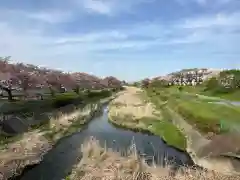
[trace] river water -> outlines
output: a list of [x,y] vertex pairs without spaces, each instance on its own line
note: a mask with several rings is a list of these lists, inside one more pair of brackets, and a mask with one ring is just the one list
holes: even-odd
[[72,166],[77,162],[77,158],[81,156],[79,152],[79,148],[80,148],[85,139],[92,136],[99,140],[102,144],[106,144],[110,148],[123,151],[127,150],[134,140],[139,154],[145,154],[146,159],[150,164],[154,156],[154,161],[158,164],[162,164],[166,158],[171,161],[178,165],[193,165],[193,163],[189,156],[185,153],[177,150],[165,144],[160,137],[132,131],[118,128],[108,122],[107,111],[107,106],[104,106],[102,115],[93,119],[81,132],[77,132],[70,136],[66,137],[62,139],[55,145],[53,149],[48,152],[43,158],[42,162],[16,179],[27,180],[60,180],[67,176],[70,171],[71,173]]

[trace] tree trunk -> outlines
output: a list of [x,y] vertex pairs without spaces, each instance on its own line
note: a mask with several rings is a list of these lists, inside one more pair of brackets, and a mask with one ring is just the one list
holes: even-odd
[[7,92],[8,94],[8,100],[11,101],[13,100],[12,91],[12,89],[5,87],[1,85],[0,84],[0,89],[1,89]]
[[13,100],[12,92],[9,88],[8,90],[6,90],[8,94],[8,100],[11,101]]
[[49,87],[50,92],[52,97],[55,97],[55,90],[54,92],[53,88]]

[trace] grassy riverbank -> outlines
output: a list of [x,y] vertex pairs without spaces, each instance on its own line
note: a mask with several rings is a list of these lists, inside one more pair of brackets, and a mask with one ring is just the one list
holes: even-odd
[[150,89],[146,90],[153,103],[158,107],[159,102],[165,102],[165,106],[166,105],[179,114],[190,124],[197,128],[201,133],[206,134],[210,132],[216,134],[220,134],[232,131],[235,131],[237,126],[240,126],[239,115],[240,117],[240,107],[226,104],[216,104],[217,100],[208,100],[199,98],[199,97],[187,94],[183,91],[178,91],[171,88],[163,88],[159,89],[155,88],[154,90]]
[[110,103],[109,108],[109,121],[116,125],[131,129],[138,131],[147,131],[151,133],[160,136],[168,144],[177,148],[181,150],[185,150],[186,146],[186,140],[185,138],[178,128],[171,123],[168,116],[160,110],[157,111],[151,103],[147,101],[146,97],[143,97],[145,93],[134,87],[128,87],[126,91],[123,92],[120,96]]
[[[199,86],[183,86],[182,89],[183,91],[195,94],[198,94],[212,97],[219,98],[227,100],[236,101],[240,101],[240,90],[237,90],[229,92],[219,92],[214,90],[206,89],[206,87],[202,85],[197,85]],[[171,90],[176,91],[178,90],[178,86],[174,86],[170,87]]]
[[[193,93],[189,93],[184,90],[184,88],[168,87],[151,87],[151,85],[144,89],[151,101],[156,107],[158,109],[170,116],[173,124],[181,129],[181,132],[187,137],[187,151],[190,155],[195,163],[207,169],[227,174],[232,174],[239,173],[240,164],[239,160],[235,160],[231,157],[238,157],[239,141],[240,140],[238,135],[240,122],[238,117],[240,116],[239,106],[235,106],[227,103],[225,104],[217,104],[220,100],[217,98],[203,98]],[[237,138],[233,138],[237,136]]]
[[145,163],[143,159],[139,159],[139,158],[134,148],[130,147],[128,152],[125,156],[121,156],[119,152],[115,152],[110,149],[103,148],[100,146],[98,141],[94,139],[90,139],[85,142],[82,146],[79,153],[82,153],[82,157],[78,164],[73,168],[72,173],[64,180],[77,180],[84,179],[93,180],[97,179],[106,180],[114,180],[118,179],[125,180],[132,180],[136,179],[141,180],[158,180],[162,179],[169,180],[228,180],[238,180],[240,177],[238,176],[229,176],[223,175],[219,173],[215,173],[207,171],[199,170],[194,170],[193,168],[183,167],[176,172],[174,174],[170,167],[149,166]]
[[64,114],[58,118],[56,119],[51,119],[49,123],[49,127],[47,131],[45,128],[45,137],[46,137],[51,141],[56,142],[61,138],[65,136],[67,136],[79,130],[93,118],[98,115],[102,112],[102,108],[104,104],[109,102],[110,101],[115,97],[113,96],[108,98],[102,99],[97,102],[88,104],[82,108],[77,109],[73,112],[69,114]]

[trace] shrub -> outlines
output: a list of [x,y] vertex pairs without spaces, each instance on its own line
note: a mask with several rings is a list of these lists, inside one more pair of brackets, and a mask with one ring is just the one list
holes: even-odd
[[105,90],[101,90],[103,91],[88,91],[87,93],[87,97],[90,98],[94,98],[98,97],[99,98],[103,98],[111,96],[112,92],[111,94],[111,91]]
[[229,93],[235,91],[231,88],[225,87],[219,87],[215,89],[214,92],[215,93],[221,94],[222,93]]
[[57,108],[68,105],[69,104],[75,104],[76,100],[77,101],[81,102],[83,99],[81,96],[77,95],[74,93],[63,93],[65,94],[60,94],[56,96],[53,100],[52,104],[54,108]]
[[169,96],[167,95],[160,95],[160,99],[163,101],[167,101],[169,98]]
[[51,100],[49,99],[46,99],[42,100],[36,100],[20,101],[4,103],[4,104],[1,108],[1,113],[6,114],[22,114],[35,111],[43,110],[43,111],[50,107],[51,107]]
[[81,86],[77,85],[76,86],[73,90],[76,94],[80,94],[80,87]]
[[181,91],[183,90],[183,87],[178,87],[178,90]]
[[226,71],[222,71],[219,76],[220,77],[213,77],[209,79],[209,80],[204,83],[205,87],[204,91],[210,91],[214,94],[229,93],[231,93],[237,90],[239,90],[240,84],[240,71],[238,70],[228,70]]
[[118,89],[121,91],[125,90],[126,89],[122,86]]

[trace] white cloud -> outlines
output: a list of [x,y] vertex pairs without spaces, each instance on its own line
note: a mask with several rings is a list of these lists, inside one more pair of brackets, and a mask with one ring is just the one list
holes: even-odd
[[14,24],[22,22],[22,25],[27,26],[25,23],[32,24],[30,25],[42,23],[55,24],[65,22],[73,18],[73,12],[67,11],[68,10],[63,11],[56,9],[47,10],[29,11],[20,10],[2,9],[0,7],[0,20],[5,21],[5,22]]
[[49,11],[44,11],[29,13],[25,13],[25,16],[31,19],[38,21],[40,21],[52,24],[56,23],[60,23],[66,21],[67,21],[72,17],[72,13],[70,12],[54,10],[50,10],[52,11],[47,12]]
[[171,39],[167,42],[165,43],[168,44],[172,45],[176,44],[174,45],[181,44],[191,44],[203,42],[205,38],[206,34],[205,34],[201,32],[194,32],[192,33],[191,33],[183,37],[179,37],[174,39]]
[[201,5],[206,5],[207,1],[208,0],[196,0],[198,4],[199,3]]
[[88,9],[87,10],[91,12],[95,12],[101,14],[111,14],[114,6],[114,1],[104,1],[106,2],[99,0],[101,1],[95,0],[83,0],[83,4],[84,8]]
[[184,24],[179,25],[185,28],[207,28],[220,27],[224,28],[225,27],[239,27],[240,25],[240,20],[239,22],[240,14],[240,13],[226,14],[222,14],[220,13],[212,16],[208,16],[197,18],[185,20]]
[[111,16],[119,14],[123,12],[126,13],[134,13],[133,10],[138,4],[147,3],[151,3],[157,0],[72,0],[75,1],[78,5],[79,7],[84,9],[88,11],[88,12],[97,13],[99,14]]
[[[86,61],[99,53],[99,51],[122,50],[123,55],[125,50],[130,51],[143,51],[147,49],[156,48],[161,49],[167,47],[171,50],[172,46],[181,50],[182,46],[193,46],[198,43],[212,44],[219,51],[233,52],[231,50],[237,47],[237,41],[239,41],[240,35],[232,35],[231,29],[240,29],[240,13],[224,14],[218,14],[211,16],[203,16],[186,20],[181,20],[173,24],[166,25],[155,22],[151,22],[128,25],[118,29],[110,29],[102,31],[96,29],[95,32],[67,34],[54,34],[54,36],[50,36],[53,32],[49,33],[45,30],[47,26],[66,21],[71,18],[72,13],[64,12],[59,10],[47,11],[41,11],[33,12],[9,11],[5,14],[4,18],[0,18],[0,33],[2,36],[0,43],[0,56],[5,56],[9,55],[18,60],[25,61],[28,63],[34,63],[33,60],[40,62],[44,62],[53,67],[57,60],[63,67],[65,61],[69,59],[82,59],[82,61]],[[94,5],[88,4],[89,8],[96,13],[110,15],[115,13],[115,10],[119,11],[129,9],[125,7],[131,7],[134,5],[125,1],[121,5],[120,0],[112,0],[114,1],[99,2]],[[218,33],[215,32],[216,29],[222,31]],[[21,18],[21,23],[16,22]],[[1,11],[0,16],[5,12]],[[39,23],[41,26],[34,26]],[[19,28],[24,25],[24,29]],[[143,37],[142,39],[138,37]]]
[[237,0],[175,0],[179,3],[183,5],[188,5],[190,3],[195,3],[201,6],[206,7],[210,5],[215,6],[222,6],[235,1],[239,1]]
[[127,39],[127,35],[118,31],[114,30],[110,30],[110,31],[94,33],[83,34],[72,36],[74,37],[70,36],[64,37],[57,39],[58,40],[52,43],[58,45],[65,44],[71,44],[84,43],[99,42],[103,42],[105,43],[109,41],[114,41],[123,40]]

